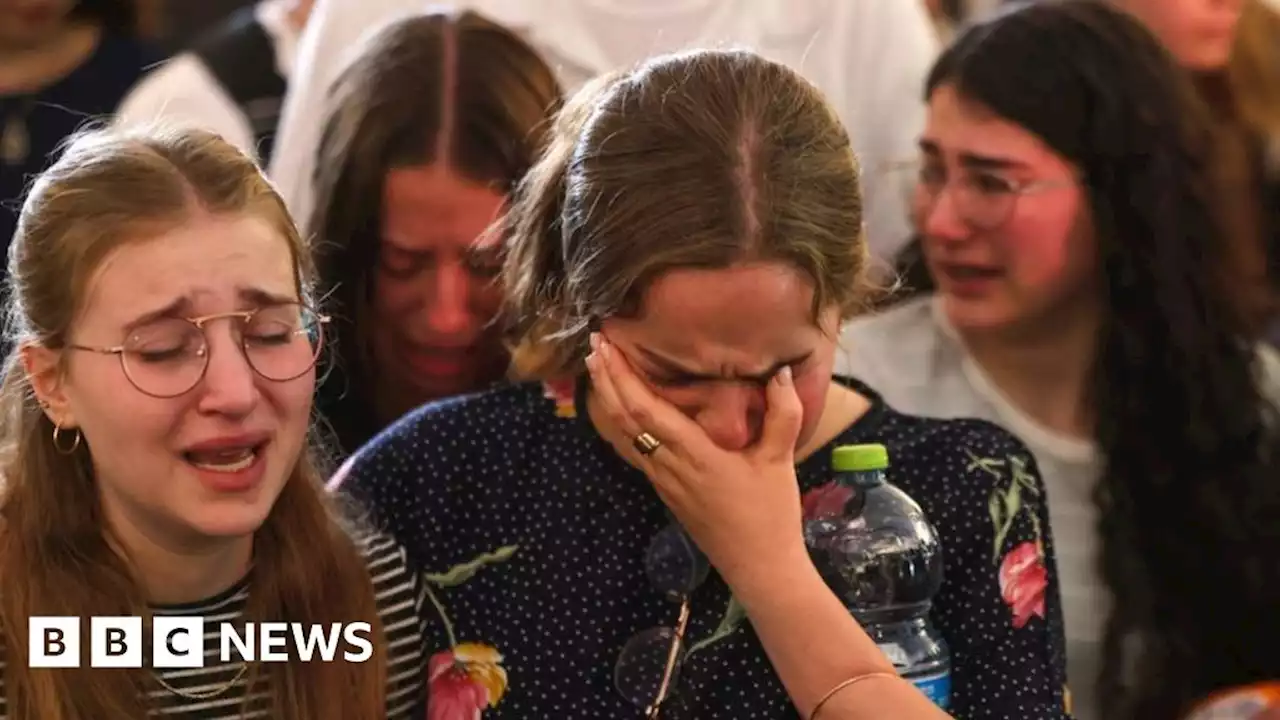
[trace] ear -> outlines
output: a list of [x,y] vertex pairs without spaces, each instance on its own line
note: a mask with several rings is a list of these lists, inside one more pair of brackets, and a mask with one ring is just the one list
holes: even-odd
[[65,389],[64,377],[60,365],[61,353],[41,346],[28,344],[21,348],[21,359],[29,382],[46,415],[56,426],[66,429],[75,427],[76,423]]

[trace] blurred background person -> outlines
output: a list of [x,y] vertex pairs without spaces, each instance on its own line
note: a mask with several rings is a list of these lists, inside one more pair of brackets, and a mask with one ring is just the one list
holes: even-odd
[[1253,332],[1280,343],[1280,324],[1277,317],[1280,281],[1280,157],[1275,153],[1280,139],[1280,29],[1275,10],[1260,0],[1113,0],[1148,26],[1193,77],[1200,96],[1210,110],[1213,132],[1213,160],[1206,174],[1218,189],[1217,209],[1227,231],[1222,240],[1228,253],[1220,279],[1243,309]]
[[321,408],[347,453],[355,450],[374,434],[412,408],[433,399],[480,390],[504,379],[509,361],[494,320],[503,294],[497,277],[503,260],[505,237],[485,231],[505,211],[509,194],[534,162],[562,95],[557,79],[538,53],[512,32],[472,12],[458,11],[416,16],[392,23],[373,36],[333,88],[315,163],[316,204],[307,229],[314,241],[321,267],[321,280],[334,320],[338,366],[321,388]]
[[132,0],[0,0],[0,244],[7,247],[16,226],[16,214],[27,183],[50,163],[50,156],[66,137],[90,120],[109,118],[128,91],[149,66],[161,57],[139,33],[139,9]]
[[1010,0],[923,0],[935,22],[940,38],[948,44],[959,27],[969,20],[982,17]]
[[1030,445],[1044,474],[1062,579],[1069,675],[1077,718],[1176,718],[1196,700],[1219,688],[1280,677],[1276,607],[1280,602],[1280,515],[1280,440],[1276,435],[1277,360],[1250,340],[1251,322],[1221,281],[1220,266],[1232,260],[1219,216],[1220,196],[1205,178],[1218,157],[1209,117],[1186,73],[1145,28],[1103,1],[1062,0],[1022,6],[964,31],[935,67],[927,84],[929,110],[919,158],[908,164],[917,179],[913,202],[921,237],[905,264],[907,293],[881,315],[857,320],[845,335],[850,374],[882,390],[888,402],[904,411],[938,417],[978,417],[1000,423]]
[[118,109],[117,120],[124,123],[162,119],[168,123],[187,124],[211,130],[256,158],[265,167],[269,162],[283,99],[292,70],[298,39],[312,9],[313,0],[262,0],[255,5],[239,9],[196,39],[190,48],[148,73],[132,90]]
[[[923,118],[923,107],[915,91],[938,50],[937,35],[920,0],[680,0],[471,0],[454,5],[475,10],[516,32],[540,52],[569,92],[599,73],[625,68],[653,55],[690,48],[731,45],[748,47],[798,70],[827,94],[853,135],[855,147],[868,177],[880,173],[890,162],[910,153]],[[368,31],[398,17],[423,11],[419,0],[319,0],[300,47],[296,73],[288,91],[270,174],[285,195],[295,216],[310,217],[314,206],[313,177],[325,98],[353,44]],[[888,259],[908,239],[909,226],[902,192],[881,182],[868,182],[865,201],[869,240],[874,256]]]

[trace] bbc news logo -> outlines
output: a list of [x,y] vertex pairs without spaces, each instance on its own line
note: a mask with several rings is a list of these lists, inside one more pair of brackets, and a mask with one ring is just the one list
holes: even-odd
[[[354,663],[365,662],[372,658],[371,625],[365,622],[306,625],[299,623],[270,622],[266,623],[244,623],[242,628],[230,623],[218,623],[218,657],[220,664],[238,661],[287,662],[294,658],[305,662],[342,660]],[[152,617],[150,637],[144,632],[143,618],[134,616],[90,617],[89,630],[89,667],[143,668],[143,646],[150,645],[150,668],[204,668],[206,661],[206,622],[202,617]],[[81,617],[47,616],[29,618],[29,666],[35,668],[72,668],[81,666]]]

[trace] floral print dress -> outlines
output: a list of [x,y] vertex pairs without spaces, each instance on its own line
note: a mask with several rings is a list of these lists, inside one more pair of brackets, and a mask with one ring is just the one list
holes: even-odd
[[[430,629],[435,650],[428,664],[429,720],[641,718],[644,712],[615,690],[615,665],[624,646],[637,632],[674,623],[678,606],[650,585],[643,567],[646,548],[671,519],[644,476],[622,460],[585,419],[582,381],[575,399],[566,391],[526,383],[419,408],[379,435],[340,470],[342,488],[360,500],[404,545],[425,579],[426,598],[438,621]],[[1020,441],[985,421],[925,419],[898,414],[860,382],[841,379],[873,402],[871,410],[797,468],[807,513],[818,513],[831,494],[829,459],[835,445],[878,442],[889,449],[891,481],[915,499],[937,528],[944,544],[945,579],[930,612],[952,651],[952,714],[961,719],[1030,720],[1067,717],[1061,615],[1045,502],[1034,462]],[[791,720],[798,716],[743,613],[714,573],[692,595],[692,612],[686,636],[690,648],[662,717],[708,720]]]

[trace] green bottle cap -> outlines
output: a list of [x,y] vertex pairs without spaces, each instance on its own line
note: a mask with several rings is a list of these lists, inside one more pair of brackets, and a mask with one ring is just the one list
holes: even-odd
[[888,456],[886,447],[881,444],[862,444],[860,445],[851,445],[839,446],[834,449],[832,455],[832,468],[838,472],[852,472],[882,470],[888,468]]

